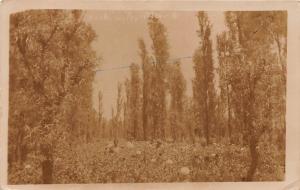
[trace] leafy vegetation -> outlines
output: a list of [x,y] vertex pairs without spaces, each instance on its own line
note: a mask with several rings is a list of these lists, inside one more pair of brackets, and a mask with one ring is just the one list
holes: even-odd
[[[133,146],[128,146],[127,141],[121,141],[117,147],[113,147],[113,142],[103,140],[97,142],[81,145],[74,148],[66,146],[64,151],[56,153],[54,164],[54,179],[53,183],[103,183],[156,182],[174,182],[225,181],[243,181],[248,169],[250,161],[249,153],[247,147],[236,145],[212,144],[204,147],[197,143],[193,144],[187,143],[163,143],[158,147],[157,142],[132,142]],[[258,167],[257,174],[254,179],[256,181],[270,181],[283,180],[284,168],[284,153],[273,146],[271,147],[267,144],[262,143],[259,152],[263,155]],[[40,183],[41,172],[39,166],[28,160],[25,168],[13,168],[19,172],[9,176],[12,183]],[[19,181],[21,175],[26,176],[26,178],[22,177],[23,181]]]

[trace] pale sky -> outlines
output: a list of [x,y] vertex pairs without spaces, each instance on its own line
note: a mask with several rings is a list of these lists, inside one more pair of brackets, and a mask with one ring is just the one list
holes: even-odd
[[[199,40],[197,36],[198,25],[196,16],[197,12],[187,11],[179,11],[173,12],[169,11],[159,12],[131,11],[87,11],[85,18],[87,22],[91,24],[98,37],[93,44],[93,48],[102,59],[100,69],[104,70],[108,70],[97,72],[94,80],[93,99],[93,103],[96,110],[98,106],[97,97],[98,91],[101,90],[103,94],[103,109],[105,117],[110,118],[112,106],[115,108],[117,92],[117,84],[124,81],[126,77],[129,77],[129,69],[109,70],[112,68],[129,65],[133,62],[141,64],[138,53],[138,39],[142,37],[147,45],[148,52],[152,52],[150,38],[148,34],[147,19],[149,15],[153,14],[160,18],[161,22],[166,26],[168,38],[168,42],[170,47],[170,59],[174,59],[180,57],[185,57],[193,55],[198,46]],[[213,48],[216,48],[215,37],[217,34],[225,30],[224,19],[223,12],[208,12],[209,18],[213,26],[212,31]],[[194,75],[192,59],[183,59],[181,65],[182,71],[187,82],[187,94],[192,96],[192,86],[191,81]]]

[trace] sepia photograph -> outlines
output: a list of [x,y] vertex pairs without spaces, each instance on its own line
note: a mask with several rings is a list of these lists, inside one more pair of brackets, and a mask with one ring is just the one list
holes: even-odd
[[9,97],[8,120],[8,185],[33,184],[152,183],[194,182],[215,182],[284,181],[286,172],[286,101],[287,67],[287,11],[165,11],[49,9],[19,11],[9,16]]

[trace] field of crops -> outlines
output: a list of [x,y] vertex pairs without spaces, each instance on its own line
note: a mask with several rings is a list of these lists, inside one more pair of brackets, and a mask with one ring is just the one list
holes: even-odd
[[[213,181],[242,181],[247,172],[250,162],[249,152],[247,147],[232,145],[225,146],[220,144],[213,144],[207,147],[197,143],[193,144],[184,143],[146,142],[141,141],[134,142],[120,141],[116,147],[113,142],[104,140],[93,143],[83,144],[75,148],[57,152],[54,167],[54,179],[55,183],[123,183],[146,182],[190,182]],[[266,181],[283,180],[284,176],[284,154],[277,150],[276,147],[268,147],[262,144],[259,148],[261,154],[258,169],[255,175],[255,181]],[[41,172],[38,166],[33,163],[28,163],[25,168],[13,173],[23,176],[24,182],[29,181],[39,183]],[[10,176],[10,182],[16,178],[20,184],[20,176]]]

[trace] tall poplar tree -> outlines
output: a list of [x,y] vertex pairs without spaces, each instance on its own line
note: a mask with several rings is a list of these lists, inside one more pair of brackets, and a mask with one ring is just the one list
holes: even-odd
[[132,63],[130,67],[130,76],[131,74],[130,83],[129,103],[130,107],[130,128],[132,136],[135,140],[138,139],[139,135],[139,129],[140,131],[139,125],[141,121],[140,122],[141,102],[141,85],[140,72],[140,68],[137,64],[133,63]]
[[154,81],[153,92],[154,90],[153,103],[153,118],[154,136],[160,138],[164,139],[165,137],[166,113],[166,90],[167,80],[166,75],[169,56],[169,50],[168,52],[169,46],[167,40],[167,32],[165,27],[158,18],[154,16],[150,16],[148,20],[148,25],[150,37],[152,41],[152,47],[154,58]]
[[183,134],[184,128],[183,130],[184,124],[184,102],[186,87],[186,82],[182,73],[180,65],[180,62],[175,62],[175,63],[169,66],[169,88],[171,99],[170,107],[169,111],[170,115],[170,120],[171,130],[173,138],[175,141],[180,140],[182,140]]
[[102,137],[103,139],[104,135],[105,129],[104,130],[103,115],[103,105],[102,98],[103,100],[103,95],[101,91],[99,91],[98,94],[98,127],[99,133]]
[[226,124],[227,125],[226,129],[228,137],[230,142],[232,142],[232,131],[233,133],[232,124],[233,126],[232,119],[232,111],[231,90],[231,75],[233,74],[231,71],[232,64],[233,60],[231,58],[233,53],[232,48],[232,44],[228,38],[228,34],[224,31],[223,33],[217,36],[217,43],[218,59],[219,65],[218,70],[219,80],[220,96],[220,100],[219,109],[223,108],[223,114],[227,121]]
[[212,43],[210,38],[211,32],[211,25],[205,12],[198,12],[197,19],[198,19],[199,29],[197,33],[200,40],[198,49],[195,51],[193,60],[194,62],[195,77],[193,80],[193,94],[195,103],[197,118],[197,122],[199,126],[203,125],[204,133],[207,145],[211,144],[210,143],[210,131],[212,127],[213,123],[215,104],[214,72],[213,58],[212,51]]
[[149,133],[149,128],[148,130],[149,124],[149,119],[151,116],[150,107],[151,87],[151,65],[148,53],[144,42],[141,38],[139,41],[140,57],[142,61],[143,84],[143,100],[142,111],[143,131],[143,139],[146,141]]

